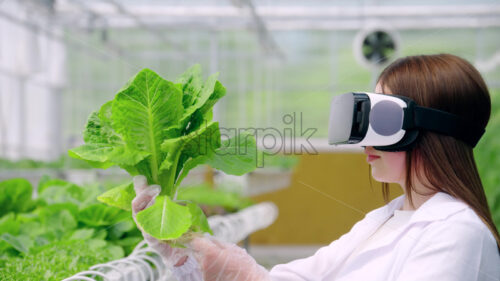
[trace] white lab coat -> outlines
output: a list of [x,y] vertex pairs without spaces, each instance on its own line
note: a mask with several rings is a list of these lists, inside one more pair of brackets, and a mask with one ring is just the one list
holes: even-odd
[[468,205],[445,193],[438,192],[417,209],[408,223],[398,228],[376,244],[364,249],[347,264],[342,265],[358,244],[366,239],[398,209],[402,207],[404,200],[404,195],[393,200],[388,204],[367,214],[364,219],[355,224],[350,231],[329,245],[318,250],[313,256],[273,267],[270,273],[272,281],[300,281],[304,280],[319,281],[325,280],[348,281],[375,280],[386,281],[426,281],[430,280],[443,281],[500,281],[500,257],[494,237],[486,226]]

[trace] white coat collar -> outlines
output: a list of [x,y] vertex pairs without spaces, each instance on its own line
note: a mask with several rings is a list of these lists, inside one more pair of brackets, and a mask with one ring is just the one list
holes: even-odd
[[[434,221],[443,220],[456,213],[469,207],[467,204],[443,192],[437,192],[419,207],[411,217],[407,224],[395,230],[389,235],[383,238],[381,242],[376,245],[366,248],[363,252],[387,245],[399,237],[410,227],[417,223],[427,222],[429,223]],[[395,210],[399,209],[403,206],[405,195],[403,195],[393,200],[388,204],[367,214],[367,218],[369,219],[366,236],[362,237],[362,239],[366,239],[374,232],[388,219],[393,215]]]
[[[400,227],[381,239],[381,241],[362,250],[358,255],[361,256],[368,252],[390,245],[394,241],[399,239],[406,231],[410,227],[420,222],[430,222],[445,219],[451,215],[460,211],[468,207],[465,203],[443,192],[437,192],[416,210],[406,225]],[[386,205],[380,208],[374,210],[368,213],[363,221],[363,226],[359,228],[359,232],[354,234],[352,240],[348,244],[341,255],[338,256],[340,262],[344,262],[346,259],[356,247],[367,239],[384,223],[393,215],[395,210],[400,209],[403,205],[405,198],[405,194],[394,199]]]
[[[437,192],[417,209],[410,219],[409,224],[424,221],[433,221],[445,219],[451,215],[468,207],[468,205],[462,201],[444,192]],[[405,199],[405,195],[401,195],[386,205],[367,214],[367,216],[375,219],[378,221],[383,220],[379,223],[383,223],[387,219],[394,214],[394,211],[402,207]]]

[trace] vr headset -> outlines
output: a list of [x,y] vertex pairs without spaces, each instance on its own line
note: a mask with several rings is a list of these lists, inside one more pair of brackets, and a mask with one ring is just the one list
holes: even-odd
[[484,133],[484,129],[465,120],[456,115],[440,110],[419,106],[409,98],[403,96],[369,93],[347,93],[334,97],[331,106],[329,125],[329,144],[334,145],[365,146],[373,146],[376,150],[389,151],[407,151],[414,147],[421,131],[429,131],[454,137],[474,147]]

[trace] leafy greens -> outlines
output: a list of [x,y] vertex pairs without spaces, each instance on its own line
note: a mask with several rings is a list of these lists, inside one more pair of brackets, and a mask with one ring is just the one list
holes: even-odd
[[[212,121],[212,109],[216,102],[225,95],[226,89],[217,79],[217,73],[203,82],[200,65],[195,65],[189,69],[174,82],[167,81],[151,70],[145,68],[135,75],[125,87],[120,90],[113,100],[106,103],[97,111],[91,114],[83,134],[85,144],[69,151],[69,155],[75,158],[85,160],[96,168],[107,168],[116,164],[132,175],[145,175],[149,184],[159,184],[162,189],[153,206],[138,213],[136,219],[139,226],[153,237],[164,240],[172,240],[180,237],[188,231],[201,231],[210,232],[206,219],[197,205],[176,203],[176,194],[180,183],[188,174],[191,169],[201,164],[207,164],[228,174],[242,175],[255,169],[256,145],[252,135],[237,135],[222,141],[218,123]],[[99,197],[102,202],[125,209],[130,209],[130,203],[135,195],[131,184],[120,186]]]
[[96,185],[89,185],[82,187],[63,180],[44,177],[38,184],[38,197],[33,201],[33,188],[28,180],[22,179],[11,179],[0,182],[0,202],[4,203],[0,209],[0,280],[60,280],[83,270],[93,265],[121,258],[130,253],[143,238],[129,213],[120,209],[99,203],[96,199],[96,195],[106,190],[104,186]]

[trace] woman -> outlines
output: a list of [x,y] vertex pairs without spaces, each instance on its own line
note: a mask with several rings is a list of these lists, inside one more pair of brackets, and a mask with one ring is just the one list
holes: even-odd
[[[179,280],[212,280],[406,280],[500,280],[500,237],[492,219],[475,163],[471,146],[452,137],[422,130],[416,145],[406,151],[388,152],[376,150],[372,147],[365,148],[372,175],[377,180],[383,182],[384,200],[388,201],[388,183],[398,183],[405,193],[381,208],[371,211],[347,233],[329,245],[320,249],[311,257],[276,266],[268,272],[237,246],[219,242],[209,237],[194,238],[187,250],[174,249],[150,237],[146,237],[152,246],[160,250],[164,259],[174,264],[174,273]],[[477,70],[468,62],[454,55],[442,54],[429,56],[416,56],[399,59],[386,68],[379,77],[375,92],[409,97],[419,105],[445,111],[459,116],[484,128],[489,121],[491,104],[487,87]],[[138,194],[133,203],[134,213],[140,211],[145,204],[155,198],[154,192],[142,192],[149,189],[144,178],[135,178],[135,186]]]

